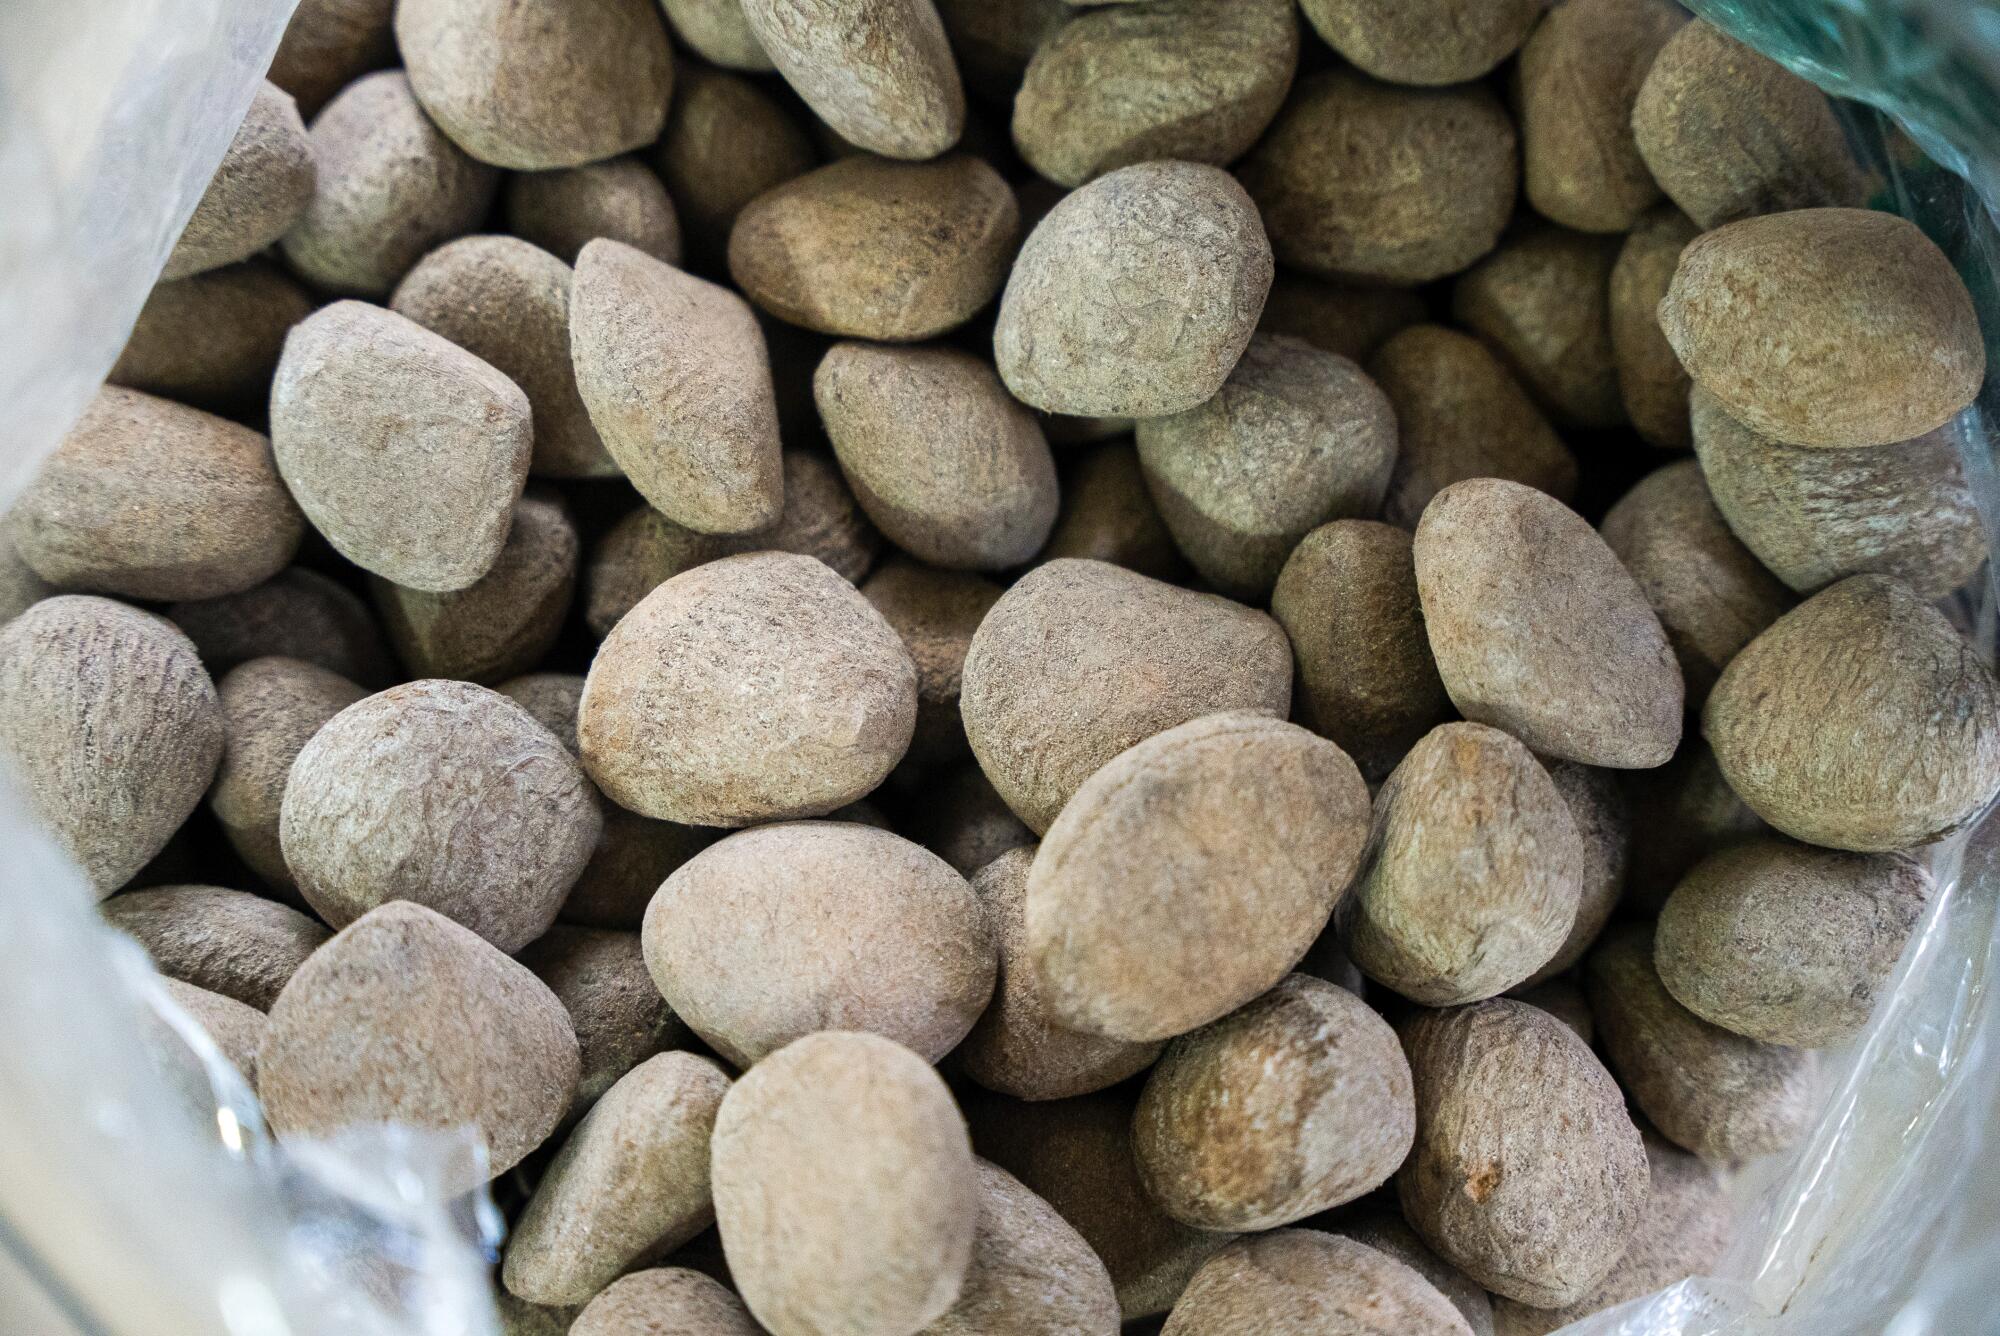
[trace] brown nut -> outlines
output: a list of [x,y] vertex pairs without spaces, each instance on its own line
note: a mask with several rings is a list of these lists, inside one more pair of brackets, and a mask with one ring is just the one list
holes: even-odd
[[743,11],[752,32],[778,71],[819,118],[849,144],[889,158],[929,159],[957,143],[965,124],[965,98],[944,27],[931,0],[849,0],[831,11],[822,0],[744,0]]
[[1259,321],[1258,332],[1299,338],[1321,350],[1356,361],[1366,361],[1392,334],[1427,319],[1428,309],[1419,294],[1408,289],[1350,286],[1291,271],[1279,272]]
[[739,0],[660,0],[673,34],[704,60],[725,68],[757,73],[772,71],[775,66],[752,30]]
[[1494,1336],[1493,1300],[1481,1285],[1438,1256],[1394,1210],[1384,1210],[1345,1220],[1337,1232],[1410,1267],[1440,1292],[1459,1312],[1475,1336]]
[[288,328],[309,315],[315,303],[308,293],[274,264],[257,259],[153,287],[108,381],[206,409],[242,411],[265,402]]
[[117,896],[103,906],[104,920],[138,941],[164,975],[266,1012],[291,976],[332,934],[317,922],[287,906],[245,892],[204,885],[176,885]]
[[689,253],[717,261],[724,255],[736,216],[754,199],[811,169],[816,159],[812,144],[790,112],[755,82],[738,76],[689,64],[677,71],[675,96],[666,129],[651,159],[666,185],[684,225]]
[[517,953],[517,959],[537,975],[560,1000],[571,1017],[580,1048],[580,1075],[567,1122],[580,1117],[630,1071],[663,1051],[687,1047],[692,1036],[661,996],[646,968],[639,933],[558,924]]
[[304,213],[313,198],[316,173],[313,146],[292,96],[267,81],[261,83],[215,174],[168,257],[161,276],[169,282],[245,260],[278,241]]
[[1035,844],[1035,836],[1007,806],[973,760],[927,776],[924,800],[902,816],[898,830],[943,858],[968,879],[1008,851]]
[[1657,308],[1667,292],[1685,246],[1700,232],[1678,209],[1663,205],[1644,217],[1624,241],[1610,275],[1608,293],[1611,344],[1622,404],[1633,426],[1649,443],[1667,449],[1686,450],[1692,443],[1687,401],[1691,382],[1660,326]]
[[1073,17],[1075,12],[1062,0],[935,0],[965,81],[972,91],[996,103],[1009,104],[1020,87],[1024,73],[1040,45]]
[[1112,441],[1075,452],[1063,465],[1060,514],[1039,556],[1043,563],[1064,557],[1111,563],[1161,581],[1174,582],[1189,571],[1146,487],[1134,444],[1128,441]]
[[269,1027],[264,1013],[231,998],[167,976],[159,981],[165,995],[204,1031],[225,1060],[233,1066],[246,1083],[254,1086],[257,1070],[257,1057]]
[[656,173],[637,157],[623,157],[578,167],[512,175],[505,190],[504,213],[509,231],[572,266],[586,243],[601,237],[623,242],[663,262],[678,266],[682,256],[681,230],[674,206]]
[[302,114],[312,116],[343,87],[369,71],[395,63],[392,23],[394,0],[301,0],[285,31],[268,74],[269,81],[295,96]]
[[1656,914],[1685,872],[1710,852],[1768,831],[1768,827],[1729,786],[1704,738],[1690,734],[1673,760],[1656,770],[1620,772],[1632,807],[1632,834],[1627,873],[1627,899],[1641,914]]
[[1508,996],[1546,1012],[1566,1026],[1587,1045],[1593,1042],[1595,1035],[1595,1022],[1586,997],[1580,985],[1570,975],[1546,980],[1514,990]]
[[[861,592],[903,640],[917,669],[918,695],[917,717],[909,757],[919,765],[954,760],[969,753],[958,708],[964,659],[979,624],[1004,591],[998,584],[969,573],[935,570],[899,557],[882,567],[862,585]],[[935,802],[934,790],[926,796]]]
[[[1552,957],[1514,992],[1516,996],[1565,972],[1582,960],[1603,930],[1621,901],[1629,859],[1631,828],[1629,804],[1615,772],[1568,761],[1548,761],[1544,765],[1575,822],[1582,852],[1577,912],[1567,937]],[[1544,1006],[1576,1027],[1574,1013],[1563,1008]],[[1585,1009],[1579,1033],[1589,1042],[1589,1020]],[[1530,1001],[1542,1006],[1545,999],[1527,997]]]
[[1306,1229],[1284,1229],[1231,1244],[1196,1271],[1162,1329],[1162,1336],[1232,1336],[1253,1331],[1261,1336],[1367,1336],[1391,1330],[1402,1336],[1468,1336],[1470,1328],[1448,1299],[1411,1267],[1350,1238]]
[[1047,1331],[1073,1336],[1117,1336],[1120,1329],[1119,1306],[1107,1269],[1078,1233],[1051,1206],[1002,1169],[983,1160],[974,1161],[979,1193],[978,1222],[971,1259],[957,1304],[940,1319],[923,1329],[922,1336],[996,1336],[1000,1333]]
[[1467,83],[1485,76],[1522,45],[1547,6],[1549,0],[1301,0],[1305,17],[1329,46],[1372,77],[1398,84],[1433,86]]
[[[678,1336],[765,1336],[764,1331],[750,1316],[740,1300],[721,1283],[696,1271],[675,1267],[639,1271],[613,1282],[580,1310],[561,1310],[576,1315],[556,1330],[523,1332],[520,1336],[647,1336],[658,1331]],[[510,1329],[502,1336],[516,1336]]]
[[59,591],[42,579],[20,556],[13,537],[15,525],[12,512],[0,512],[0,626],[4,626],[39,601]]
[[1452,313],[1457,322],[1483,337],[1560,424],[1601,430],[1624,424],[1625,415],[1614,362],[1608,284],[1620,250],[1620,239],[1595,236],[1531,222],[1458,279],[1453,288]]
[[293,658],[312,663],[368,687],[384,686],[401,675],[365,602],[344,586],[315,571],[293,565],[252,589],[214,599],[174,603],[166,615],[194,642],[207,669],[217,676],[250,659],[273,656]]

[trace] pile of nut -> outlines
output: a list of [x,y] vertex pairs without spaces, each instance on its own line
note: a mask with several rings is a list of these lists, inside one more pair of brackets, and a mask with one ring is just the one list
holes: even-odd
[[1794,1145],[1817,1111],[1815,1053],[1863,1030],[1934,890],[1923,848],[1969,825],[2000,790],[2000,686],[1935,602],[1979,576],[1986,548],[1951,425],[1985,378],[1982,331],[1952,263],[1913,224],[1881,211],[1818,90],[1663,0],[442,0],[308,0],[99,397],[4,518],[0,749],[49,831],[254,1088],[281,1139],[379,1121],[477,1130],[510,1228],[496,1279],[507,1332],[603,1336],[1106,1336],[1148,1318],[1171,1336],[1540,1333],[1715,1266],[1730,1238],[1729,1167]]

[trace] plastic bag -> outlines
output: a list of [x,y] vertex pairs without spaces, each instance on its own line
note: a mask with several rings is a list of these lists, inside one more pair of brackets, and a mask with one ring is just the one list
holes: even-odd
[[[121,1336],[478,1335],[493,1330],[485,1267],[496,1224],[484,1199],[451,1204],[435,1190],[445,1162],[478,1149],[448,1138],[366,1128],[326,1144],[274,1147],[234,1073],[161,995],[138,953],[98,922],[80,877],[29,823],[19,796],[0,776],[0,1332]],[[1975,1334],[2000,1329],[1992,1295],[2000,1258],[2000,1166],[1990,1161],[2000,1088],[2000,821],[1937,851],[1939,891],[1867,1033],[1828,1061],[1826,1110],[1799,1150],[1752,1166],[1740,1184],[1746,1205],[1733,1250],[1711,1275],[1569,1327],[1578,1336]],[[101,382],[273,50],[292,0],[103,0],[87,6],[10,6],[0,20],[0,380],[12,427],[0,459],[0,507],[5,505]],[[1876,204],[1916,218],[1962,267],[1989,331],[2000,330],[2000,231],[1988,206],[2000,201],[2000,15],[1975,0],[1692,0],[1695,10],[1828,88],[1900,119],[1851,108],[1852,137],[1885,183]],[[2000,399],[1999,376],[1967,417],[1966,463],[1991,529],[2000,505],[1990,426]],[[1995,647],[1993,598],[1984,584],[1958,611],[1977,644]],[[186,1048],[162,1069],[141,1025],[149,1006]]]

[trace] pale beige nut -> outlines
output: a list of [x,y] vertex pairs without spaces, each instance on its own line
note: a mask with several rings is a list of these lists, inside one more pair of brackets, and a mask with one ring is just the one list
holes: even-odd
[[1769,829],[1730,787],[1706,741],[1691,732],[1674,759],[1655,771],[1622,772],[1632,811],[1626,899],[1641,912],[1656,914],[1685,872],[1713,850],[1754,837]]
[[1563,945],[1574,923],[1582,890],[1584,851],[1574,816],[1560,791],[1527,747],[1499,730],[1472,723],[1448,723],[1435,729],[1411,749],[1377,794],[1366,869],[1339,910],[1340,935],[1350,957],[1366,976],[1426,1006],[1451,1006],[1494,996],[1534,976]]
[[533,431],[529,401],[515,383],[488,363],[400,315],[356,301],[343,301],[323,309],[293,328],[271,392],[271,439],[279,473],[306,516],[337,551],[366,570],[410,588],[437,592],[464,589],[490,570],[503,548],[529,466]]
[[775,66],[752,30],[740,0],[660,0],[673,34],[704,60],[721,67],[755,73],[774,70]]
[[743,0],[743,10],[751,31],[777,70],[819,118],[849,144],[888,158],[927,159],[951,149],[963,131],[966,114],[964,93],[943,24],[931,0]]
[[966,1127],[945,1084],[922,1058],[877,1035],[835,1031],[806,1036],[765,1059],[740,1078],[725,1098],[713,1134],[712,1182],[718,1222],[728,1263],[750,1310],[773,1336],[884,1336],[916,1333],[945,1314],[958,1299],[973,1251],[980,1189]]
[[935,0],[964,79],[971,91],[1001,105],[1012,100],[1039,45],[1074,16],[1074,11],[1062,0]]
[[[750,1316],[740,1300],[720,1282],[690,1269],[675,1267],[638,1271],[613,1283],[575,1314],[573,1322],[546,1336],[765,1336],[764,1330]],[[538,1331],[525,1336],[544,1336]]]
[[1850,1038],[1866,1025],[1933,891],[1931,876],[1919,860],[1902,853],[1863,855],[1822,850],[1778,840],[1762,840],[1715,853],[1692,869],[1665,903],[1658,925],[1654,959],[1663,987],[1700,1018],[1753,1040],[1800,1047],[1826,1047]]
[[1811,843],[1866,852],[1901,849],[1940,840],[1974,819],[2000,790],[2000,684],[1951,623],[1907,586],[1888,577],[1868,575],[1846,578],[1788,613],[1737,655],[1712,692],[1703,715],[1703,731],[1729,784],[1758,815],[1782,832]]
[[[1544,765],[1576,824],[1582,855],[1577,912],[1564,942],[1547,962],[1528,978],[1516,995],[1569,970],[1582,959],[1609,922],[1623,895],[1632,837],[1630,807],[1616,772],[1567,761],[1547,761]],[[1574,1021],[1573,1013],[1545,1005],[1566,1021]],[[1589,1039],[1587,1011],[1580,1034]]]
[[898,557],[876,572],[861,587],[861,593],[901,637],[916,667],[918,682],[917,718],[909,755],[918,765],[958,759],[969,752],[958,707],[964,660],[979,623],[1004,592],[1000,584],[969,573],[938,570]]
[[660,1053],[689,1046],[691,1034],[660,995],[647,970],[638,933],[557,924],[515,955],[551,989],[570,1015],[580,1048],[580,1075],[567,1122],[580,1117],[629,1072]]
[[1135,447],[1130,441],[1111,441],[1082,450],[1064,462],[1058,518],[1038,558],[1045,562],[1064,557],[1111,563],[1158,580],[1175,582],[1190,569],[1175,544],[1146,487]]
[[314,120],[310,134],[318,175],[312,203],[280,244],[288,264],[314,287],[346,295],[385,298],[410,267],[435,246],[476,229],[487,214],[498,187],[499,171],[467,156],[432,123],[417,102],[402,70],[367,75],[345,88]]
[[1270,131],[1241,166],[1242,180],[1261,211],[1279,260],[1321,276],[1387,284],[1424,283],[1462,270],[1493,248],[1514,209],[1519,169],[1516,129],[1500,100],[1478,84],[1442,89],[1395,88],[1340,69],[1303,78]]
[[1114,170],[1065,197],[1028,237],[1007,280],[993,337],[997,367],[1012,394],[1035,407],[1065,414],[1152,417],[1190,409],[1218,392],[1248,344],[1273,279],[1272,249],[1251,199],[1230,175],[1206,164],[1162,161]]
[[269,81],[296,97],[301,114],[310,117],[347,84],[368,72],[396,62],[392,25],[394,0],[301,0],[290,20],[268,72]]
[[1688,404],[1691,382],[1660,326],[1657,307],[1666,294],[1684,248],[1700,231],[1680,210],[1663,204],[1641,219],[1624,241],[1610,275],[1608,290],[1611,347],[1623,407],[1634,428],[1651,444],[1667,449],[1687,450],[1692,443]]
[[1397,452],[1397,424],[1389,399],[1353,362],[1284,336],[1256,335],[1216,396],[1192,410],[1139,422],[1135,438],[1148,488],[1177,544],[1207,581],[1223,594],[1251,602],[1266,601],[1289,555],[1307,533],[1328,520],[1373,517],[1381,508]]
[[1406,1265],[1435,1287],[1461,1314],[1474,1336],[1494,1336],[1494,1303],[1484,1288],[1435,1253],[1395,1210],[1384,1210],[1343,1221],[1337,1232]]
[[1301,7],[1315,30],[1335,51],[1373,77],[1394,83],[1425,86],[1461,84],[1483,77],[1519,49],[1546,8],[1549,0],[1303,0]]
[[1367,1336],[1392,1330],[1402,1336],[1465,1336],[1470,1329],[1448,1299],[1412,1268],[1351,1238],[1304,1229],[1282,1229],[1225,1247],[1194,1275],[1162,1329],[1162,1336],[1228,1336],[1251,1331],[1263,1336]]
[[239,411],[265,401],[288,328],[309,315],[315,304],[306,291],[274,264],[257,260],[154,286],[108,378],[109,382],[202,408]]
[[1051,825],[1030,870],[1025,912],[1028,954],[1047,1013],[1060,1025],[1131,1042],[1169,1038],[1225,1016],[1273,986],[1306,954],[1357,872],[1367,837],[1367,789],[1345,752],[1304,729],[1259,713],[1239,711],[1202,717],[1158,734],[1123,752],[1086,781]]
[[[973,760],[927,776],[923,800],[901,816],[897,829],[944,859],[969,879],[1009,851],[1036,843],[1034,835],[1007,806]],[[975,891],[982,889],[975,878]]]
[[1415,1149],[1396,1176],[1404,1216],[1438,1254],[1496,1294],[1546,1308],[1574,1302],[1603,1280],[1639,1229],[1649,1193],[1646,1153],[1617,1084],[1587,1046],[1559,1020],[1526,1003],[1498,998],[1463,1008],[1419,1014],[1399,1029],[1414,1077],[1417,1118]]
[[242,592],[273,576],[290,562],[305,531],[304,519],[280,477],[267,437],[233,422],[134,390],[105,386],[37,471],[10,511],[13,540],[19,554],[42,578],[59,587],[151,600],[202,599]]
[[921,1336],[997,1336],[1001,1333],[1050,1332],[1070,1336],[1117,1336],[1121,1326],[1118,1302],[1106,1268],[1080,1235],[1047,1203],[1002,1169],[983,1160],[974,1161],[979,1193],[977,1233],[959,1300],[944,1316],[923,1329]]
[[670,194],[684,226],[684,239],[689,254],[717,261],[724,257],[735,218],[753,199],[812,168],[817,158],[810,140],[790,111],[754,81],[720,71],[685,64],[677,73],[675,96],[667,127],[651,158]]
[[463,927],[418,904],[396,901],[373,910],[340,932],[297,971],[271,1009],[269,1029],[259,1057],[257,1092],[272,1126],[281,1138],[320,1136],[346,1126],[391,1121],[444,1132],[469,1125],[486,1145],[488,1174],[502,1175],[549,1136],[568,1107],[578,1072],[577,1043],[563,1006],[533,974]]
[[0,750],[42,828],[79,866],[99,900],[128,882],[165,845],[202,799],[223,752],[224,723],[214,687],[189,640],[167,621],[112,600],[91,596],[61,595],[41,600],[0,629]]
[[190,1017],[208,1036],[222,1056],[246,1082],[254,1086],[257,1076],[257,1058],[269,1027],[265,1014],[230,997],[167,976],[159,981],[166,996]]
[[316,571],[293,565],[252,589],[219,598],[176,603],[167,610],[168,617],[194,642],[205,665],[214,676],[255,658],[272,656],[302,659],[368,687],[382,687],[401,676],[367,604],[351,590]]
[[260,83],[227,151],[166,261],[161,278],[173,281],[245,260],[278,241],[305,211],[313,198],[316,175],[314,148],[292,96],[267,81]]
[[1821,447],[1881,446],[1908,440],[1939,428],[1972,400],[1983,381],[1987,357],[1970,294],[1944,253],[1912,223],[1895,215],[1859,209],[1811,209],[1751,218],[1706,233],[1687,246],[1660,311],[1661,328],[1696,384],[1713,395],[1724,411],[1750,429],[1788,444]]
[[1560,424],[1602,430],[1624,424],[1626,418],[1614,360],[1608,285],[1621,247],[1620,241],[1531,222],[1502,242],[1497,250],[1458,278],[1452,293],[1453,319],[1485,339]]
[[1101,767],[1136,743],[1199,716],[1229,710],[1256,710],[1283,717],[1290,707],[1291,657],[1283,632],[1269,616],[1219,597],[1180,589],[1103,562],[1065,559],[1043,564],[1016,581],[983,620],[965,660],[960,707],[971,746],[989,780],[1030,829],[1045,832],[1074,792]]
[[585,243],[601,237],[623,242],[663,262],[678,265],[682,256],[681,230],[676,210],[657,174],[637,157],[622,157],[577,167],[512,175],[507,184],[503,207],[508,229],[514,234],[573,266]]
[[993,990],[996,949],[979,904],[965,880],[938,857],[894,834],[855,822],[776,823],[730,836],[698,854],[668,877],[647,912],[643,934],[647,968],[675,1013],[721,1055],[746,1068],[802,1036],[824,1029],[882,1034],[933,1062],[953,1048],[977,1020]]
[[1259,332],[1299,338],[1326,352],[1364,362],[1394,333],[1428,319],[1428,308],[1420,295],[1409,289],[1351,286],[1292,271],[1278,273],[1258,325]]
[[246,892],[205,885],[175,885],[129,893],[105,902],[104,920],[138,941],[164,975],[266,1012],[291,976],[332,935],[319,923],[289,907]]
[[597,840],[601,818],[582,770],[560,742],[516,704],[485,688],[462,682],[425,680],[390,689],[350,706],[316,732],[294,761],[283,795],[280,834],[285,859],[308,903],[336,929],[391,900],[412,901],[443,914],[510,953],[546,931]]

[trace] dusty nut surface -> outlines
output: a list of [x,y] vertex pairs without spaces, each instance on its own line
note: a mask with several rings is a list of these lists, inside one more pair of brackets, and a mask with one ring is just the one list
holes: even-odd
[[1215,1336],[1252,1331],[1268,1336],[1368,1336],[1386,1330],[1413,1336],[1465,1336],[1471,1328],[1444,1295],[1408,1265],[1351,1238],[1304,1229],[1283,1229],[1228,1245],[1196,1273],[1162,1328],[1162,1336]]
[[137,940],[164,975],[266,1012],[293,973],[332,935],[325,927],[294,909],[243,891],[203,885],[177,885],[132,892],[105,903],[104,920]]
[[998,583],[970,573],[935,569],[898,557],[871,576],[860,588],[863,595],[900,636],[909,651],[918,673],[918,712],[909,757],[924,762],[950,761],[967,755],[968,749],[958,707],[964,660],[979,624],[1004,591]]
[[692,1035],[660,994],[646,968],[639,933],[559,922],[515,955],[562,1001],[576,1031],[580,1052],[580,1074],[569,1121],[580,1117],[626,1074],[661,1052],[688,1046]]
[[[543,1310],[562,1313],[561,1326],[524,1331],[520,1336],[651,1336],[655,1333],[669,1333],[673,1336],[764,1336],[764,1330],[752,1319],[740,1300],[721,1283],[699,1272],[678,1266],[638,1271],[613,1282],[581,1309]],[[502,1336],[517,1336],[510,1327]],[[503,1319],[508,1310],[502,1302]]]
[[1605,429],[1624,425],[1626,418],[1618,380],[1612,336],[1609,282],[1621,248],[1619,240],[1530,223],[1503,241],[1495,251],[1456,279],[1451,307],[1455,320],[1487,341],[1559,423],[1580,428]]
[[1341,1225],[1337,1232],[1401,1262],[1422,1276],[1455,1306],[1475,1336],[1494,1336],[1493,1300],[1483,1287],[1436,1254],[1394,1209],[1367,1213]]
[[1644,217],[1626,237],[1612,269],[1608,289],[1611,348],[1624,411],[1635,429],[1650,443],[1665,449],[1688,449],[1692,443],[1688,400],[1691,381],[1658,323],[1658,305],[1667,292],[1684,248],[1700,231],[1680,210],[1663,204]]
[[278,241],[303,214],[313,198],[316,175],[314,147],[292,97],[268,81],[259,85],[226,153],[166,262],[161,278],[171,281],[245,260]]
[[812,144],[792,113],[756,82],[733,74],[689,64],[677,71],[675,96],[666,129],[649,158],[667,187],[684,226],[684,238],[690,255],[723,258],[734,219],[753,199],[812,168],[818,160]]
[[1107,562],[1168,583],[1183,578],[1190,567],[1178,550],[1145,485],[1134,444],[1115,440],[1069,452],[1063,464],[1060,509],[1049,539],[1038,555],[1043,563],[1065,557]]
[[241,410],[266,399],[287,330],[313,311],[313,297],[277,265],[261,259],[155,285],[107,381],[211,411]]
[[926,159],[942,153],[958,141],[965,124],[965,97],[947,35],[932,0],[866,0],[837,4],[822,0],[744,0],[743,13],[754,36],[778,71],[819,118],[849,144],[887,158]]
[[573,266],[584,245],[600,236],[622,242],[664,262],[679,265],[684,247],[678,214],[658,175],[637,156],[626,156],[573,168],[513,175],[506,186],[503,210],[509,231]]
[[210,673],[218,675],[252,659],[271,656],[301,659],[369,687],[385,686],[402,675],[367,604],[344,584],[295,564],[250,590],[213,599],[177,602],[167,610],[167,617],[193,641]]
[[1521,46],[1547,7],[1547,0],[1302,0],[1301,9],[1317,33],[1337,52],[1373,77],[1397,84],[1429,86],[1467,83],[1488,73]]
[[989,1332],[1056,1331],[1076,1336],[1117,1336],[1121,1319],[1114,1287],[1104,1265],[1079,1234],[1052,1207],[1000,1167],[980,1159],[974,1163],[979,1193],[978,1220],[972,1255],[958,1301],[944,1316],[923,1329],[923,1336],[986,1336]]

